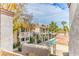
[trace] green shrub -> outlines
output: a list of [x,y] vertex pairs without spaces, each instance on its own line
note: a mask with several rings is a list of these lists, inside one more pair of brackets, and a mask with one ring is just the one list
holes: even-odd
[[22,49],[22,45],[21,45],[19,46],[18,47],[18,51],[20,51],[21,53]]
[[41,43],[41,40],[37,40],[37,43]]
[[13,44],[13,48],[16,48],[15,44]]
[[13,43],[13,49],[14,49],[21,45],[21,43],[19,42],[15,43]]
[[21,43],[19,42],[17,42],[16,46],[20,46]]
[[33,43],[34,41],[33,37],[30,37],[30,43]]
[[17,46],[16,43],[13,43],[13,48],[14,50]]

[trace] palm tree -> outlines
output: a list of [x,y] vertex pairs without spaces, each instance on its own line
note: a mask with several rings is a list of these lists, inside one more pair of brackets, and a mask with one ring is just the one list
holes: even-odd
[[[18,35],[19,33],[19,28],[21,28],[21,24],[20,19],[21,13],[22,11],[20,7],[19,6],[21,5],[16,4],[12,6],[15,6],[12,8],[17,7],[15,9],[17,11],[14,11],[13,24],[13,32],[14,36],[17,36],[15,37],[14,37],[14,41],[16,38],[17,41],[13,43],[17,45],[18,45],[19,41]],[[13,9],[12,9],[12,10],[13,10]]]
[[57,22],[51,22],[50,26],[49,27],[49,31],[53,33],[57,34],[59,30],[59,28],[56,23]]
[[69,30],[68,25],[67,27],[67,22],[66,21],[62,21],[61,23],[63,27],[64,34],[66,35],[66,34]]
[[10,5],[12,5],[8,8],[10,9],[10,7],[14,7],[12,8],[11,9],[15,11],[14,13],[13,22],[13,31],[14,31],[18,30],[21,26],[20,17],[21,17],[22,9],[20,2],[19,4],[14,3],[16,4],[11,4],[13,5],[9,4]]
[[61,22],[64,27],[67,23],[66,21],[65,21],[63,21]]

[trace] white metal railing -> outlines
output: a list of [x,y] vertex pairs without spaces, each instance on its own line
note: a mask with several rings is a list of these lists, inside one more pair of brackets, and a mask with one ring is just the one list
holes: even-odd
[[42,45],[32,44],[26,44],[26,43],[22,45],[32,47],[39,48],[48,49],[48,46],[44,45],[46,46]]

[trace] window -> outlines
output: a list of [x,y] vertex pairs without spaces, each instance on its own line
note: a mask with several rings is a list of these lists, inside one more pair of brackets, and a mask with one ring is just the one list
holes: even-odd
[[30,38],[26,38],[26,42],[28,39]]
[[21,27],[21,32],[25,32],[25,28]]
[[26,42],[28,40],[26,37]]
[[24,41],[24,38],[21,38],[21,41]]

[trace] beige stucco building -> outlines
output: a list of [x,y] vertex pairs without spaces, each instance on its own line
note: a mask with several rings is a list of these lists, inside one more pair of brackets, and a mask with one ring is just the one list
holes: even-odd
[[13,19],[13,13],[5,9],[1,8],[0,9],[0,15],[1,15],[0,19],[1,17],[0,22],[0,47],[1,49],[5,49],[11,51],[13,51],[13,22],[12,17]]

